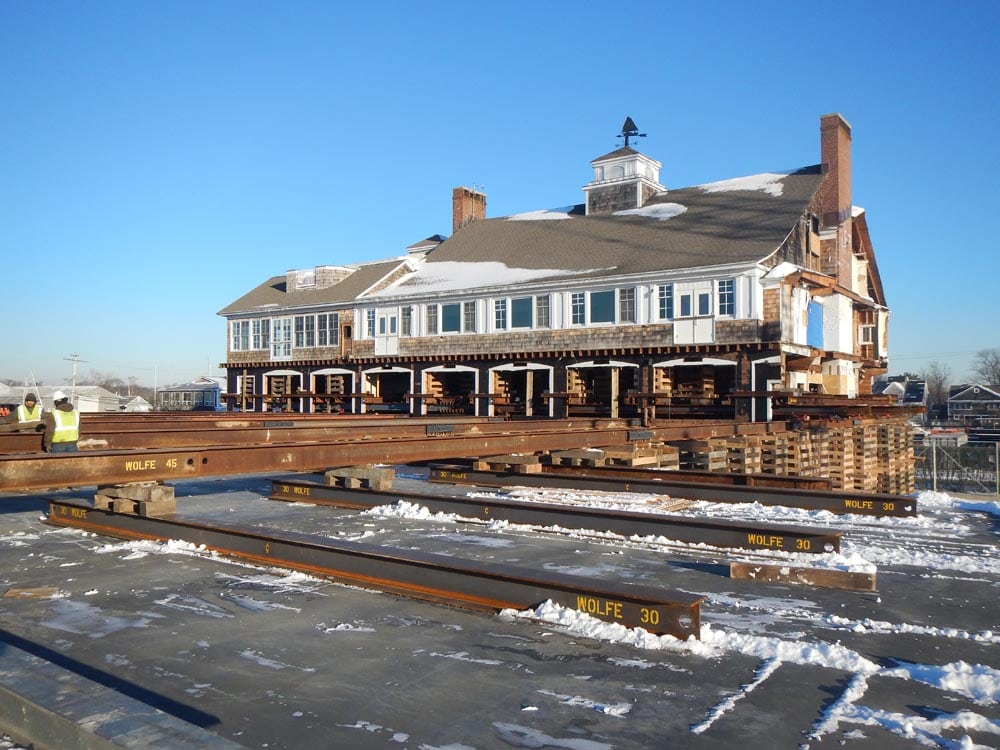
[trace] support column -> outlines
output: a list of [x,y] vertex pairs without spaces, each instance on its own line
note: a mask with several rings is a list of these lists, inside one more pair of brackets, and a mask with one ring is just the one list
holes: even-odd
[[610,374],[610,388],[611,392],[610,415],[611,420],[619,418],[619,412],[620,368],[612,366]]

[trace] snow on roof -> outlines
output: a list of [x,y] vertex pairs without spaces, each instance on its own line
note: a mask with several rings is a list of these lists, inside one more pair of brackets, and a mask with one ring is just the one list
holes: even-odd
[[738,191],[761,191],[776,197],[782,196],[784,190],[783,179],[787,177],[787,173],[763,173],[755,175],[730,179],[696,186],[707,193]]
[[422,292],[432,292],[462,290],[491,286],[518,284],[558,276],[570,276],[589,273],[605,269],[542,269],[512,268],[503,263],[494,261],[477,262],[452,261],[424,262],[416,272],[401,279],[397,284],[368,296],[375,297],[399,294],[400,284],[405,283],[407,289]]
[[612,215],[621,216],[630,215],[656,219],[662,221],[670,219],[687,211],[687,207],[677,203],[659,203],[638,208],[615,211]]
[[531,211],[515,214],[505,217],[509,221],[555,220],[571,219],[570,212],[574,210],[574,206],[560,207],[562,208],[547,209]]

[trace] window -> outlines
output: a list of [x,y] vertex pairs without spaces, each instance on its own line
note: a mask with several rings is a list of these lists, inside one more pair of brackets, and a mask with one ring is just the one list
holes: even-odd
[[326,313],[317,315],[317,342],[318,346],[336,346],[339,342],[339,313]]
[[270,319],[260,319],[252,321],[252,347],[256,350],[267,350],[270,346]]
[[875,342],[875,325],[861,325],[859,328],[859,343],[862,345],[873,345]]
[[692,317],[692,294],[682,294],[680,297],[680,317]]
[[589,322],[594,323],[615,323],[615,292],[611,290],[599,292],[590,292],[590,309]]
[[711,294],[708,292],[698,292],[698,316],[706,316],[711,314]]
[[549,328],[551,324],[550,321],[550,297],[546,295],[535,297],[535,328]]
[[660,285],[658,291],[658,306],[659,318],[662,320],[672,320],[674,317],[674,310],[673,287],[672,283],[664,285]]
[[468,301],[463,304],[463,330],[468,333],[475,333],[477,329],[476,308],[476,303],[473,301]]
[[287,359],[291,357],[292,337],[292,318],[277,318],[272,320],[271,325],[271,353],[272,359]]
[[462,315],[462,307],[460,303],[451,303],[441,305],[441,332],[446,333],[457,333],[461,331]]
[[376,314],[374,309],[366,310],[366,332],[368,337],[375,338]]
[[315,316],[310,315],[308,316],[297,316],[294,319],[295,333],[295,346],[299,348],[315,346]]
[[231,351],[243,351],[249,349],[249,321],[234,321],[231,325],[232,342],[231,347]]
[[718,315],[732,316],[735,315],[735,283],[733,279],[727,279],[718,281]]
[[634,288],[622,288],[618,290],[619,314],[618,323],[636,323],[636,301]]
[[511,328],[532,328],[533,297],[523,297],[521,298],[515,298],[510,300],[511,308]]
[[573,325],[584,325],[586,321],[585,293],[579,292],[574,292],[571,296],[571,320]]
[[400,323],[402,336],[411,336],[413,331],[412,324],[412,306],[405,306],[401,308],[401,318]]
[[438,335],[438,305],[427,305],[426,310],[426,335]]
[[494,324],[496,330],[505,330],[507,327],[507,299],[499,299],[494,301]]

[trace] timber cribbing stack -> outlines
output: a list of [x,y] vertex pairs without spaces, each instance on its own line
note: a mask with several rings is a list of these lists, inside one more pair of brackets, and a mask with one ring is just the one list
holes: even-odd
[[915,490],[913,431],[906,421],[869,418],[821,422],[817,420],[801,428],[761,435],[737,435],[726,437],[710,437],[698,440],[671,441],[670,445],[680,451],[680,468],[751,474],[757,473],[809,477],[829,477],[834,489],[841,489],[894,494],[912,494]]

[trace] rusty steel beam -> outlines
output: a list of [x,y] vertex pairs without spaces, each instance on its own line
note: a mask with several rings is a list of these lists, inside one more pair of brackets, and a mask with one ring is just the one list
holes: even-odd
[[[552,431],[593,428],[595,420],[587,420],[520,423],[481,420],[445,421],[437,419],[366,420],[354,419],[337,424],[312,421],[259,420],[221,424],[204,420],[174,420],[126,424],[105,420],[92,422],[80,431],[79,450],[108,450],[141,448],[196,447],[240,444],[302,442],[324,442],[344,440],[418,438],[428,434],[449,433],[454,435],[473,434],[481,435]],[[39,452],[42,446],[41,433],[0,433],[0,453],[25,452]]]
[[563,450],[627,443],[630,431],[624,428],[594,428],[563,431],[526,432],[515,434],[454,436],[450,433],[433,433],[422,437],[395,440],[355,438],[351,441],[208,446],[194,449],[168,448],[125,451],[82,451],[74,453],[8,455],[0,456],[0,491],[82,486],[152,481],[166,481],[201,477],[267,472],[301,472],[322,470],[327,468],[371,464],[397,464],[509,453],[531,453],[550,450]]
[[571,529],[611,532],[627,536],[658,536],[679,542],[754,550],[783,551],[816,554],[840,552],[841,532],[836,530],[764,523],[746,523],[650,513],[611,510],[493,498],[488,500],[415,493],[344,488],[303,481],[273,480],[271,499],[306,502],[358,509],[367,509],[403,501],[426,507],[433,512],[452,513],[485,521],[498,520],[537,526],[556,526]]
[[671,590],[595,579],[461,559],[451,556],[385,547],[294,532],[265,532],[250,526],[210,527],[173,516],[154,518],[98,510],[79,502],[51,500],[47,522],[123,539],[181,540],[229,556],[263,565],[284,567],[326,577],[347,584],[478,611],[526,610],[548,600],[606,621],[683,639],[700,636],[700,604],[704,597]]
[[917,498],[844,490],[826,491],[773,487],[746,487],[673,480],[674,472],[650,472],[629,478],[605,474],[599,470],[570,467],[543,467],[542,473],[528,474],[505,472],[475,471],[463,465],[431,467],[431,481],[499,487],[512,486],[575,488],[602,491],[665,493],[682,499],[738,503],[757,502],[763,505],[795,507],[813,510],[825,510],[833,513],[907,517],[917,515]]

